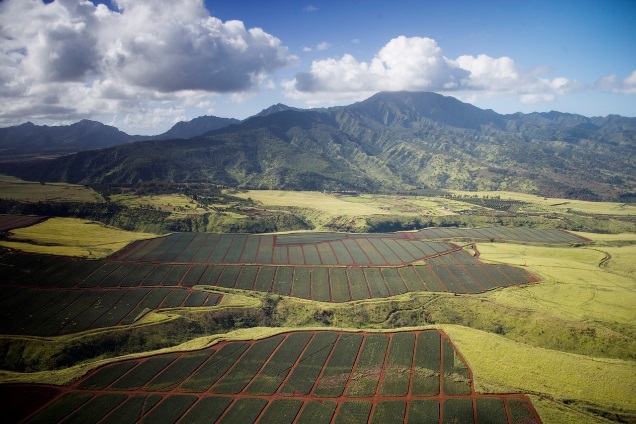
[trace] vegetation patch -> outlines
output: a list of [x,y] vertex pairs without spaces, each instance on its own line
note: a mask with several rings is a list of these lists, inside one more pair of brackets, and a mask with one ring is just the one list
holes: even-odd
[[0,174],[0,198],[20,201],[33,202],[46,202],[57,201],[80,202],[96,202],[100,203],[104,201],[101,195],[94,190],[88,187],[80,185],[61,183],[39,182],[25,181],[15,177]]
[[103,258],[121,249],[136,240],[142,239],[155,238],[156,234],[129,232],[107,227],[99,223],[73,218],[52,218],[40,223],[25,228],[13,229],[7,239],[0,242],[0,246],[36,253],[93,258]]
[[[230,341],[218,343],[207,349],[181,353],[170,353],[114,363],[94,370],[84,377],[60,389],[61,395],[31,410],[25,418],[36,422],[52,414],[61,420],[79,416],[110,420],[118,415],[118,407],[125,411],[133,421],[162,419],[167,422],[182,420],[189,421],[195,417],[213,416],[221,422],[233,422],[238,418],[258,422],[292,423],[307,410],[319,417],[332,417],[337,422],[358,422],[362,418],[381,423],[390,418],[404,420],[408,408],[410,420],[424,419],[426,410],[419,407],[422,402],[440,402],[447,421],[473,415],[473,399],[495,400],[524,414],[525,422],[541,422],[528,397],[518,394],[481,395],[475,392],[470,377],[464,382],[466,390],[447,389],[454,378],[449,372],[448,367],[460,368],[469,376],[471,372],[466,363],[445,334],[436,330],[391,333],[311,332],[292,332],[253,341]],[[417,345],[422,357],[428,351],[427,360],[435,366],[441,382],[441,391],[432,395],[409,393],[415,377],[413,355]],[[355,375],[373,378],[376,382],[365,395],[352,395],[355,391],[349,389]],[[504,422],[509,422],[504,408],[494,410],[489,402],[475,403],[478,414],[489,414]],[[127,406],[137,402],[139,396],[154,396],[159,398],[158,408],[140,409]],[[363,355],[362,345],[384,347],[377,352]],[[379,373],[369,374],[366,369],[378,369]],[[97,389],[99,402],[94,398]],[[396,367],[403,371],[394,373]]]

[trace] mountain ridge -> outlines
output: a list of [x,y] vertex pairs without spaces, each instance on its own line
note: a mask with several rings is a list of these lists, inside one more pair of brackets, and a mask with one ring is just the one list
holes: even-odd
[[74,153],[80,151],[110,147],[142,140],[162,140],[193,137],[230,125],[239,123],[239,119],[210,116],[201,116],[188,121],[180,121],[164,133],[152,136],[136,135],[130,135],[112,126],[95,121],[85,119],[69,125],[50,126],[46,125],[38,125],[28,122],[15,126],[0,128],[0,157],[19,156],[33,154],[49,154],[54,155]]
[[3,165],[2,170],[25,178],[50,181],[59,180],[83,184],[106,183],[128,184],[154,179],[182,182],[203,180],[240,188],[383,191],[422,188],[443,188],[473,190],[513,190],[538,193],[555,197],[570,197],[590,200],[613,199],[636,191],[635,177],[631,171],[636,168],[636,118],[617,117],[591,118],[558,112],[502,115],[436,93],[383,92],[351,105],[320,109],[298,109],[278,104],[240,122],[187,139],[141,141],[99,150],[84,152],[50,161],[34,170],[18,165]]

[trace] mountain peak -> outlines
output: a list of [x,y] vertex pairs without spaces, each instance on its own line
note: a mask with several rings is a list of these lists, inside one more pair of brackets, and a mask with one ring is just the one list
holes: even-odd
[[277,104],[271,106],[263,110],[254,116],[266,116],[275,113],[288,110],[294,110],[298,111],[303,109],[291,107],[281,103],[277,103]]
[[181,121],[177,123],[165,133],[149,138],[158,140],[175,139],[185,139],[197,136],[240,122],[239,120],[232,118],[223,118],[209,115],[205,115],[193,119],[189,121]]
[[377,120],[387,126],[400,126],[409,125],[422,120],[431,120],[455,127],[478,130],[484,125],[504,127],[505,123],[504,117],[491,110],[484,110],[470,104],[464,103],[453,97],[445,96],[432,92],[417,92],[400,91],[396,92],[380,92],[366,100],[352,105],[352,108],[365,111]]

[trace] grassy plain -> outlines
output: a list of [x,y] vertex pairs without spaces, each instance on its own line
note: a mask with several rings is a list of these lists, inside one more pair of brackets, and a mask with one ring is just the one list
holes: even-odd
[[522,290],[504,290],[498,291],[492,295],[498,302],[517,307],[531,308],[559,318],[571,320],[594,320],[636,325],[636,280],[604,270],[598,266],[606,256],[604,252],[592,247],[564,248],[514,245],[510,244],[503,245],[487,243],[478,245],[482,260],[487,262],[504,263],[525,267],[542,278],[541,284],[528,286]]
[[121,249],[133,241],[137,240],[157,237],[157,234],[130,232],[108,227],[96,222],[73,218],[51,218],[38,224],[29,227],[12,230],[9,239],[0,241],[0,246],[7,247],[28,252],[37,253],[92,258],[103,258]]
[[[633,396],[636,391],[636,362],[586,356],[541,348],[510,340],[502,336],[461,326],[443,325],[439,327],[447,333],[466,359],[473,371],[477,391],[484,393],[519,392],[536,395],[542,402],[536,405],[541,416],[545,423],[555,422],[607,422],[601,418],[589,413],[585,408],[608,408],[636,415],[636,407]],[[564,408],[563,400],[574,406]],[[563,421],[564,415],[569,419]]]
[[15,177],[0,174],[0,198],[16,200],[21,201],[36,202],[72,201],[77,202],[104,202],[102,196],[91,188],[79,185],[60,183],[49,183],[43,184],[21,180]]
[[595,242],[604,243],[612,243],[616,242],[629,243],[636,242],[636,233],[629,233],[607,234],[598,233],[580,232],[574,232],[574,233],[591,240]]
[[366,216],[398,214],[408,216],[419,216],[423,215],[442,216],[454,214],[453,209],[465,210],[478,208],[473,205],[449,199],[437,197],[409,196],[369,194],[362,194],[354,196],[339,196],[316,192],[303,192],[268,190],[250,190],[244,192],[240,192],[233,195],[246,199],[250,198],[267,206],[282,206],[314,209],[332,216],[343,215],[357,217]]
[[338,228],[343,227],[358,231],[367,229],[367,218],[376,217],[393,217],[397,216],[417,218],[426,217],[440,217],[453,215],[460,211],[479,210],[479,206],[440,197],[407,196],[366,194],[351,196],[332,195],[319,192],[305,192],[266,190],[250,190],[239,192],[232,192],[232,195],[244,199],[251,199],[259,203],[265,208],[292,208],[300,211],[303,216],[313,224],[316,230],[333,230],[334,227]]
[[576,212],[589,214],[610,215],[626,215],[624,216],[636,215],[636,206],[633,204],[629,204],[614,202],[596,202],[558,198],[548,198],[531,194],[501,191],[486,191],[474,192],[468,191],[448,190],[453,194],[463,196],[493,197],[499,196],[503,200],[518,200],[532,204],[521,209],[519,211],[531,210],[535,211],[556,212]]
[[130,207],[151,207],[160,210],[173,213],[203,214],[209,211],[200,205],[193,199],[183,194],[143,195],[145,196],[124,194],[112,195],[110,200],[115,203]]
[[351,216],[372,215],[385,215],[389,213],[365,202],[351,202],[339,197],[328,195],[320,192],[268,190],[250,190],[244,192],[232,193],[234,196],[246,199],[250,198],[255,201],[259,202],[266,206],[279,206],[315,209],[330,215],[347,215]]

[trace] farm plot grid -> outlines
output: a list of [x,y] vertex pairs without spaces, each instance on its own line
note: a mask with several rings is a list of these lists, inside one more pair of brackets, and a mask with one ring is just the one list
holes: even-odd
[[416,240],[464,239],[474,241],[500,241],[526,243],[557,244],[590,242],[588,239],[566,231],[553,229],[521,228],[497,227],[469,229],[471,228],[445,228],[431,228],[419,230],[420,231],[402,233],[406,238]]
[[191,307],[214,306],[220,301],[221,295],[216,293],[188,290],[184,288],[158,287],[111,289],[80,288],[76,289],[17,288],[13,287],[3,293],[3,297],[0,301],[0,334],[17,335],[48,336],[64,335],[94,329],[131,324],[153,310],[182,307]]
[[46,219],[46,217],[25,215],[1,214],[0,217],[0,233],[19,228],[27,227],[38,223]]
[[[59,316],[63,316],[80,303],[87,307],[90,298],[103,311],[108,304],[119,311],[107,315],[120,316],[124,308],[133,308],[131,314],[138,310],[182,306],[211,306],[213,297],[197,289],[205,287],[212,291],[215,287],[266,292],[325,302],[344,302],[376,298],[384,298],[410,292],[424,292],[480,293],[496,288],[537,282],[538,278],[524,269],[505,265],[484,264],[467,252],[460,249],[447,254],[432,257],[424,264],[394,267],[360,266],[248,265],[214,265],[166,263],[127,262],[110,260],[92,261],[38,255],[20,254],[11,255],[12,266],[0,267],[5,278],[2,285],[6,291],[0,298],[3,315],[16,325],[4,331],[22,331],[15,321],[28,311],[19,306],[26,303],[54,311],[67,302],[70,309],[63,309]],[[29,312],[28,320],[37,321],[46,315]],[[143,297],[138,307],[132,307],[132,299]],[[100,323],[113,322],[101,318]],[[165,300],[161,300],[161,294],[165,294]],[[83,327],[77,325],[66,329]]]
[[221,301],[222,294],[195,289],[184,280],[182,285],[175,283],[181,281],[181,276],[187,271],[194,275],[198,270],[193,267],[154,266],[150,267],[141,267],[136,264],[115,263],[104,261],[90,261],[64,257],[24,254],[6,251],[0,257],[0,273],[4,276],[0,282],[0,334],[17,335],[48,336],[62,335],[100,328],[131,324],[150,312],[158,309],[215,306]]
[[493,227],[477,229],[443,228],[426,229],[415,232],[369,234],[327,233],[301,233],[277,235],[178,233],[166,237],[135,242],[111,257],[112,260],[149,262],[298,265],[391,266],[405,265],[462,249],[455,244],[434,240],[447,239],[491,240],[536,243],[570,243],[587,241],[581,237],[561,230]]
[[21,396],[33,392],[36,386],[22,385],[0,386],[16,402],[26,404],[21,408],[14,408],[14,421],[32,422],[75,422],[126,423],[130,422],[193,423],[201,422],[240,423],[396,423],[540,423],[539,418],[529,398],[521,394],[480,394],[475,392],[472,373],[465,360],[445,334],[437,330],[387,333],[312,331],[289,332],[261,340],[223,342],[206,349],[183,353],[172,353],[113,363],[96,369],[67,387],[38,386],[37,398]]
[[142,262],[187,263],[293,265],[392,266],[404,265],[433,256],[462,249],[458,246],[450,243],[407,239],[399,234],[361,235],[338,233],[299,234],[279,235],[223,234],[177,233],[161,238],[135,242],[111,257],[112,260]]

